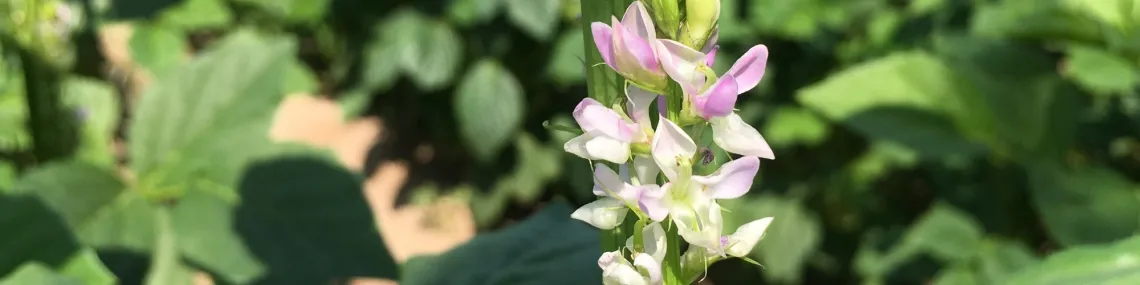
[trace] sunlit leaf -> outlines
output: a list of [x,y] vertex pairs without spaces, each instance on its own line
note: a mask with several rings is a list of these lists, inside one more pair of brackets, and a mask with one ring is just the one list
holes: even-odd
[[14,272],[0,280],[0,285],[81,285],[85,283],[80,280],[66,276],[59,273],[55,272],[49,267],[37,262],[25,263]]
[[455,112],[461,136],[477,159],[484,161],[492,161],[514,135],[522,123],[525,99],[522,88],[514,76],[497,62],[490,60],[484,60],[474,64],[457,87],[455,97]]
[[[395,57],[371,54],[369,61],[374,63],[382,58],[394,59],[409,78],[421,88],[427,91],[439,90],[449,84],[460,66],[462,58],[463,43],[458,34],[444,22],[428,18],[412,10],[401,10],[391,17],[383,29],[385,39],[392,40],[392,46],[386,47],[376,42],[369,53],[388,52],[393,52]],[[378,69],[373,75],[383,79],[384,69]]]
[[799,281],[802,276],[801,271],[811,255],[817,251],[822,240],[823,230],[818,217],[797,200],[781,197],[765,195],[754,198],[742,198],[725,201],[722,206],[730,212],[724,213],[725,229],[726,233],[731,233],[739,226],[757,219],[768,217],[775,217],[763,238],[757,245],[750,256],[756,257],[764,267],[760,271],[768,280],[793,283]]
[[233,17],[224,0],[185,0],[172,7],[167,8],[160,13],[159,22],[165,26],[181,30],[218,29],[229,25]]
[[1136,194],[1137,185],[1114,171],[1106,168],[1090,168],[1069,170],[1047,163],[1028,163],[1029,170],[1030,193],[1039,214],[1053,239],[1066,246],[1112,242],[1133,235],[1140,227],[1140,199]]
[[1106,285],[1114,285],[1137,284],[1140,280],[1140,238],[1134,237],[1109,245],[1083,246],[1077,247],[1059,252],[1046,259],[1041,264],[1020,271],[1002,284],[1019,285],[1099,284]]
[[1068,68],[1064,70],[1066,74],[1074,79],[1084,87],[1100,94],[1125,94],[1140,85],[1140,68],[1126,58],[1113,54],[1101,49],[1084,46],[1074,46],[1069,49],[1070,57],[1068,63]]
[[153,75],[160,78],[186,62],[187,49],[189,45],[181,32],[171,28],[159,25],[133,25],[133,31],[129,40],[130,58]]
[[583,49],[584,44],[581,30],[577,29],[572,29],[564,32],[555,44],[551,61],[547,71],[556,82],[564,86],[581,83],[585,78],[585,61]]
[[505,0],[450,0],[447,6],[447,12],[448,18],[461,25],[482,24],[492,19],[498,15],[501,6]]
[[252,5],[264,11],[276,16],[281,17],[290,22],[304,24],[313,24],[317,23],[324,17],[329,5],[332,1],[326,0],[238,0],[234,1]]
[[601,284],[601,271],[596,262],[601,253],[597,231],[584,223],[570,219],[571,208],[564,204],[554,203],[527,219],[504,230],[482,235],[442,255],[412,258],[404,265],[403,278],[400,283],[404,285],[477,285],[481,284],[560,285]]
[[823,141],[828,134],[829,129],[826,122],[810,111],[801,108],[793,107],[781,107],[772,114],[764,128],[763,133],[768,142],[778,147],[784,147],[799,144],[803,144],[811,146],[815,145]]
[[70,77],[65,80],[64,85],[63,99],[66,105],[75,111],[75,117],[81,123],[81,143],[78,155],[88,162],[109,166],[116,162],[112,145],[113,138],[120,118],[118,95],[113,87],[102,82],[75,77]]
[[541,40],[546,40],[551,36],[557,27],[561,19],[558,15],[561,4],[561,0],[504,0],[506,5],[508,17],[515,26],[532,37]]

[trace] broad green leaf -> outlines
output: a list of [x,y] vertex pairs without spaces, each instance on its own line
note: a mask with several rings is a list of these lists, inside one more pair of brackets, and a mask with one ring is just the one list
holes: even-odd
[[[974,144],[962,127],[971,125],[962,114],[968,100],[957,87],[953,72],[937,59],[927,54],[910,52],[891,55],[844,70],[817,84],[800,90],[797,99],[805,106],[819,112],[830,120],[842,122],[874,140],[887,141],[910,148],[926,157],[939,157],[949,155],[960,155],[967,156],[979,153],[980,147]],[[974,113],[973,117],[984,117]]]
[[[400,63],[403,71],[417,86],[426,91],[434,91],[446,87],[451,81],[458,69],[462,60],[463,42],[459,35],[449,26],[444,22],[427,18],[420,14],[411,10],[403,10],[392,16],[385,26],[384,31],[390,39],[395,39],[393,46],[396,61]],[[378,59],[368,59],[373,62]]]
[[968,158],[986,152],[986,146],[968,140],[959,135],[952,123],[944,118],[930,113],[908,108],[881,107],[864,111],[846,119],[844,123],[863,134],[871,138],[882,141],[888,141],[915,151],[921,156],[929,158],[958,157]]
[[14,272],[0,280],[0,285],[82,285],[86,284],[80,280],[54,272],[50,267],[38,262],[30,262],[21,266]]
[[225,0],[185,0],[172,7],[167,8],[160,13],[159,22],[164,26],[180,30],[187,31],[207,29],[217,29],[224,28],[230,24],[233,20],[233,16],[230,10],[226,5]]
[[524,133],[517,137],[515,144],[518,151],[516,168],[510,175],[500,180],[501,185],[495,188],[504,187],[501,189],[512,191],[515,199],[520,202],[529,204],[540,198],[546,188],[547,183],[559,175],[561,165],[558,160],[563,153],[562,149],[549,148],[541,144],[531,135]]
[[821,18],[822,4],[817,0],[761,0],[750,2],[748,13],[748,18],[754,26],[767,33],[772,33],[797,39],[807,39],[812,37],[822,28],[817,20]]
[[287,60],[280,60],[293,54],[294,45],[291,41],[279,38],[263,38],[249,31],[235,31],[186,66],[158,80],[142,96],[130,135],[131,147],[132,169],[140,178],[141,190],[151,194],[175,195],[190,188],[205,189],[222,195],[235,196],[227,187],[236,181],[240,169],[250,158],[267,149],[267,130],[274,111],[284,95],[281,88]]
[[264,273],[265,268],[253,255],[234,230],[232,207],[223,199],[204,193],[190,193],[179,200],[178,204],[170,211],[174,234],[177,236],[175,244],[182,257],[186,258],[207,269],[218,274],[215,278],[221,278],[237,284],[247,284]]
[[940,203],[934,206],[915,223],[907,232],[902,241],[900,247],[913,249],[926,252],[939,259],[950,262],[968,260],[976,255],[981,246],[983,230],[979,224],[966,214],[948,205]]
[[135,24],[129,42],[129,52],[132,60],[144,68],[157,78],[162,78],[168,73],[181,66],[186,62],[189,44],[182,33],[174,29],[160,25]]
[[477,24],[481,24],[493,19],[499,12],[501,6],[505,0],[450,0],[447,6],[447,13],[448,19],[457,24],[463,26]]
[[413,29],[419,24],[421,15],[405,11],[390,17],[373,28],[371,39],[364,46],[361,74],[361,92],[382,92],[394,85],[399,78],[401,62],[402,50],[412,43],[412,34],[404,31]]
[[1140,84],[1140,69],[1132,62],[1127,59],[1098,48],[1083,46],[1073,46],[1069,50],[1068,68],[1064,69],[1065,73],[1084,87],[1099,94],[1127,94]]
[[551,203],[537,213],[523,221],[501,231],[479,235],[474,239],[448,252],[435,256],[423,256],[410,259],[404,266],[400,283],[404,285],[474,285],[485,284],[554,285],[601,284],[601,271],[596,264],[597,257],[601,254],[597,230],[569,217],[573,209],[562,203]]
[[492,161],[520,128],[524,114],[525,99],[521,85],[510,72],[494,61],[485,59],[473,65],[457,87],[454,106],[461,136],[476,158],[485,162]]
[[319,90],[319,83],[315,74],[304,62],[294,58],[290,59],[284,76],[282,91],[286,94],[304,93],[309,94],[316,94]]
[[561,0],[503,0],[507,6],[508,17],[515,26],[533,38],[543,41],[551,37],[561,20],[558,16],[561,6]]
[[81,122],[81,143],[78,155],[84,160],[101,165],[109,166],[116,162],[112,144],[118,123],[121,116],[119,108],[118,95],[113,87],[102,82],[76,77],[68,77],[64,83],[64,104],[75,110],[77,119]]
[[1075,284],[1122,285],[1140,283],[1140,238],[1134,237],[1108,245],[1096,245],[1080,246],[1057,253],[1049,257],[1038,265],[1019,271],[1002,284],[1017,285],[1052,285]]
[[270,14],[284,19],[292,23],[303,24],[317,24],[325,15],[329,6],[332,1],[326,0],[234,0],[237,2],[252,5]]
[[0,196],[0,228],[4,229],[5,237],[0,240],[0,252],[5,253],[0,256],[0,276],[6,275],[27,262],[35,262],[52,267],[61,266],[80,247],[71,235],[71,231],[61,217],[51,208],[34,195],[5,194]]
[[0,194],[8,192],[15,183],[17,178],[16,167],[10,163],[6,161],[0,161]]
[[1066,0],[1006,0],[1004,1],[994,1],[980,5],[971,20],[970,29],[972,33],[983,36],[1057,40],[1072,40],[1086,42],[1102,42],[1101,26],[1096,20],[1079,14],[1063,6],[1061,2]]
[[61,274],[83,281],[83,284],[92,285],[111,285],[119,283],[115,275],[106,268],[94,250],[87,248],[78,252],[69,259],[60,269]]
[[823,230],[818,217],[795,199],[766,195],[753,198],[742,198],[724,201],[724,207],[728,212],[724,213],[724,230],[726,234],[734,232],[740,225],[765,217],[775,217],[764,237],[757,245],[750,256],[757,258],[764,267],[761,271],[769,281],[792,283],[800,281],[802,271],[809,257],[817,251],[822,240]]
[[1134,0],[1061,0],[1064,6],[1078,13],[1085,15],[1110,26],[1117,29],[1125,29],[1130,28],[1130,22],[1135,19],[1129,19],[1131,11],[1124,10],[1130,2],[1135,3]]
[[[240,187],[241,203],[233,212],[234,227],[246,246],[265,265],[267,274],[256,281],[265,284],[324,284],[354,276],[384,278],[398,280],[397,267],[377,230],[376,222],[364,196],[362,178],[338,165],[331,155],[309,151],[301,152],[291,150],[271,158],[257,162],[244,173]],[[215,248],[216,254],[225,253],[225,249]]]
[[547,73],[553,78],[553,80],[563,86],[568,86],[581,83],[585,78],[585,68],[586,70],[583,48],[584,42],[582,36],[582,31],[578,29],[572,29],[564,32],[555,44],[553,55],[550,64],[547,69]]
[[156,224],[154,226],[157,231],[156,236],[155,246],[152,253],[150,267],[146,276],[145,285],[192,285],[193,272],[181,264],[179,251],[177,245],[180,237],[176,234],[169,209],[165,208],[159,208],[155,213],[155,220]]
[[1038,214],[1042,217],[1046,229],[1055,240],[1064,246],[1073,246],[1111,242],[1133,235],[1140,227],[1140,199],[1136,195],[1137,185],[1111,169],[1098,167],[1069,170],[1047,163],[1026,163],[1029,170],[1030,193]]
[[0,48],[0,151],[15,151],[24,150],[30,147],[31,139],[26,129],[28,112],[25,97],[23,74],[16,63],[6,59],[7,55]]
[[151,251],[156,237],[155,221],[156,207],[132,190],[123,193],[104,209],[93,214],[84,226],[76,231],[76,234],[84,244],[98,248],[110,248],[123,249],[139,253],[147,253]]
[[1009,156],[1020,158],[1061,157],[1074,139],[1075,129],[1080,119],[1079,107],[1081,103],[1075,87],[1065,83],[1059,76],[1053,56],[1041,49],[1013,42],[973,37],[952,36],[936,38],[935,47],[944,60],[955,72],[963,88],[959,97],[961,104],[955,115],[960,129],[965,135],[988,142],[991,148]]
[[981,249],[976,257],[973,264],[975,274],[978,279],[990,284],[1004,284],[1011,275],[1020,270],[1037,264],[1039,261],[1032,251],[1022,243],[1017,241],[1009,241],[992,239],[988,239],[983,242]]
[[941,270],[932,285],[964,285],[985,284],[978,281],[971,268],[959,265]]
[[15,193],[21,193],[34,195],[39,198],[59,215],[67,225],[74,229],[79,230],[85,227],[92,217],[112,205],[117,197],[124,191],[126,186],[108,169],[88,163],[87,162],[61,162],[44,165],[25,175],[15,187]]
[[796,107],[787,106],[779,108],[772,114],[764,128],[763,134],[768,142],[778,147],[786,147],[801,144],[812,146],[816,145],[824,140],[827,136],[829,131],[827,123],[810,111]]

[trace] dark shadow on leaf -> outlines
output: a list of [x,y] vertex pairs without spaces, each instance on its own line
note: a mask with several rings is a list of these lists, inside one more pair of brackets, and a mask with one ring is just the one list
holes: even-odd
[[149,256],[143,253],[124,249],[101,249],[96,252],[106,268],[118,279],[119,283],[124,285],[143,284],[147,273],[151,265]]
[[601,270],[596,265],[596,260],[601,254],[598,230],[569,217],[572,209],[564,203],[551,203],[531,217],[522,222],[497,232],[484,234],[446,253],[435,256],[414,258],[405,263],[404,278],[399,281],[403,285],[516,284],[569,285],[601,283]]
[[372,214],[363,195],[361,178],[328,161],[309,157],[284,157],[255,164],[244,174],[240,186],[241,205],[236,209],[236,228],[249,248],[267,267],[267,272],[257,284],[326,284],[334,280],[342,281],[355,276],[396,279],[398,270],[378,232]]
[[861,133],[869,139],[893,142],[916,151],[921,157],[934,159],[954,156],[967,158],[982,154],[987,150],[985,146],[962,137],[950,121],[938,115],[925,111],[902,107],[877,107],[857,114],[846,119],[843,123]]
[[[115,1],[110,1],[110,5],[104,13],[106,18],[118,20],[151,19],[157,18],[158,14],[162,11],[170,7],[177,5],[186,0],[117,0]],[[86,2],[94,2],[92,0]]]
[[32,195],[6,195],[0,197],[0,228],[4,229],[3,236],[0,240],[0,276],[6,275],[24,263],[31,261],[38,261],[50,266],[58,266],[63,264],[79,247],[63,219],[38,198]]

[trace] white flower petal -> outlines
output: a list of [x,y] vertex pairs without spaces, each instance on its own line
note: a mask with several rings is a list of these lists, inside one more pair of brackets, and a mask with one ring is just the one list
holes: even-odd
[[603,285],[648,285],[646,278],[639,273],[635,268],[629,265],[620,263],[614,263],[603,270]]
[[627,105],[630,113],[630,117],[642,128],[652,129],[649,113],[650,113],[654,100],[659,96],[657,95],[633,85],[629,85],[626,92],[628,100]]
[[708,120],[712,126],[714,142],[723,149],[729,152],[747,156],[755,156],[768,159],[774,159],[774,153],[769,145],[760,133],[754,128],[742,120],[739,115],[733,113],[723,117],[715,117]]
[[661,284],[662,280],[660,263],[651,256],[646,254],[636,254],[634,257],[634,265],[640,272],[643,277],[648,277],[649,284]]
[[725,251],[729,255],[737,257],[742,257],[747,255],[752,251],[754,247],[761,239],[769,226],[773,220],[773,217],[767,217],[750,222],[739,227],[736,232],[728,237],[728,244]]
[[713,173],[707,176],[693,176],[691,181],[703,185],[708,196],[715,199],[733,199],[742,196],[748,192],[759,169],[759,159],[754,156],[746,156],[726,163]]
[[594,137],[585,143],[585,147],[586,152],[589,156],[619,164],[625,163],[628,159],[630,154],[630,145],[629,143],[607,137]]
[[581,158],[591,160],[596,160],[597,158],[590,156],[587,152],[585,148],[586,142],[593,138],[593,137],[588,134],[582,134],[567,141],[564,145],[564,150],[569,153],[573,154]]
[[600,163],[596,163],[594,170],[594,181],[593,194],[600,196],[611,196],[610,194],[618,195],[623,189],[625,184],[620,179],[617,173],[604,164]]
[[654,161],[650,158],[642,156],[636,156],[633,161],[633,167],[639,180],[642,185],[657,184],[657,177],[661,170]]
[[651,153],[654,160],[663,172],[671,181],[677,178],[678,164],[678,159],[691,160],[697,150],[697,146],[694,142],[679,126],[663,117],[660,117],[651,146]]
[[722,221],[721,207],[717,204],[710,201],[706,203],[698,203],[686,209],[680,207],[675,211],[671,211],[671,216],[678,227],[678,232],[684,240],[693,245],[706,248],[713,252],[721,253],[723,249],[720,242]]
[[606,197],[587,204],[577,209],[571,214],[571,218],[580,220],[600,229],[607,230],[612,229],[621,224],[628,213],[628,209],[625,204],[619,200],[614,198]]

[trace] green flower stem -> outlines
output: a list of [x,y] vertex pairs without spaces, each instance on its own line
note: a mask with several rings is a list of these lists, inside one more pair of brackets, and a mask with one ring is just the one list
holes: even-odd
[[644,219],[639,219],[635,224],[633,231],[633,236],[634,252],[644,252],[645,246],[644,247],[643,230],[647,221]]
[[680,245],[681,239],[677,231],[677,227],[670,222],[667,222],[666,233],[666,255],[662,266],[663,280],[665,285],[686,285],[686,281],[682,275]]

